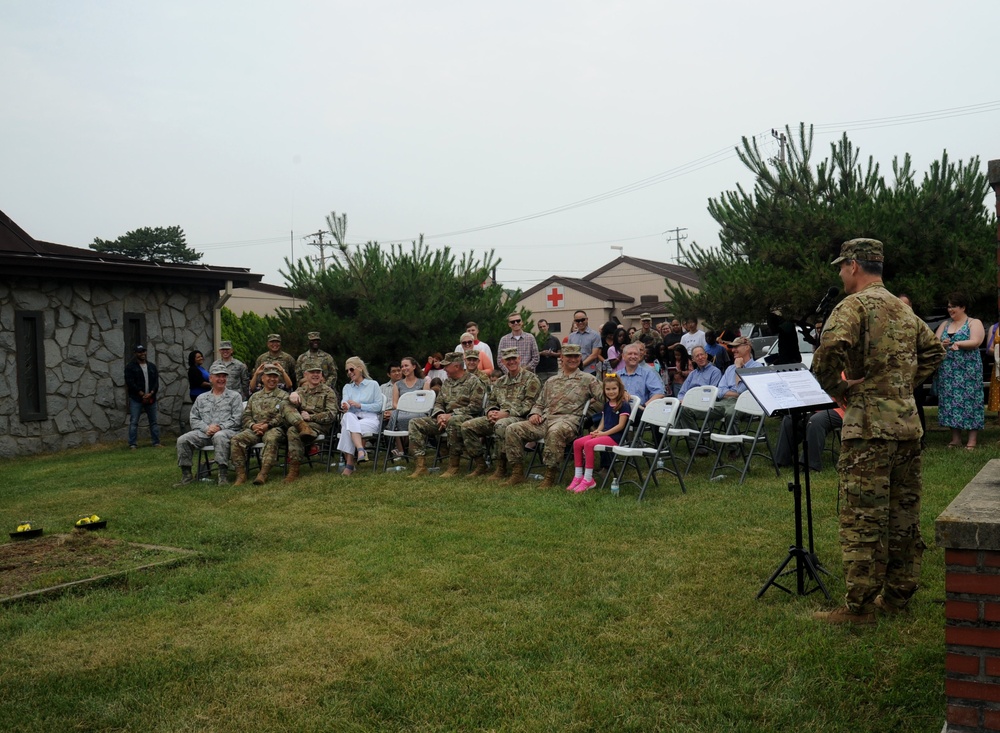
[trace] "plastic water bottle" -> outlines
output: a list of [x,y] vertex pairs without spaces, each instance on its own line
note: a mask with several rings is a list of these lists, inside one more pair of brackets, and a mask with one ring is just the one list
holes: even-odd
[[617,497],[619,496],[620,488],[619,482],[617,477],[613,477],[610,489],[612,496]]

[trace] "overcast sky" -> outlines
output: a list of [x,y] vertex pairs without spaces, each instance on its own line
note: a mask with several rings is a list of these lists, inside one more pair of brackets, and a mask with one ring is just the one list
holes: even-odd
[[[706,211],[707,199],[752,180],[733,152],[742,136],[756,136],[776,154],[770,129],[814,122],[820,158],[843,131],[887,172],[892,156],[910,152],[920,173],[946,149],[953,159],[1000,158],[1000,91],[996,75],[1000,2],[994,0],[808,3],[802,2],[467,2],[112,2],[31,0],[0,5],[0,141],[0,208],[37,239],[84,247],[96,237],[111,239],[137,227],[180,225],[205,264],[248,267],[279,285],[285,257],[318,254],[302,237],[323,228],[330,211],[348,214],[348,241],[409,241],[424,233],[430,245],[481,254],[492,248],[502,260],[497,274],[504,285],[526,288],[552,274],[580,276],[617,257],[616,244],[633,256],[673,262],[677,252],[664,233],[679,227],[689,243],[717,244],[718,227]],[[641,182],[653,184],[569,210],[474,232],[458,233],[575,204]]]

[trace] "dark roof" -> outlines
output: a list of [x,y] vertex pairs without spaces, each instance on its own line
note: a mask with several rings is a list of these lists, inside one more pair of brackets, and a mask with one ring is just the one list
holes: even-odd
[[652,272],[679,283],[693,287],[699,287],[699,280],[695,271],[688,267],[628,256],[623,255],[587,275],[583,278],[589,280],[598,276],[620,264],[625,263]]
[[641,314],[649,312],[651,316],[667,315],[671,316],[674,315],[668,303],[661,302],[653,303],[645,302],[627,309],[623,309],[622,313],[623,317],[631,317],[638,318]]
[[78,280],[84,278],[93,281],[123,281],[137,283],[203,286],[223,290],[227,281],[232,281],[234,287],[246,287],[261,280],[262,275],[253,274],[246,268],[228,268],[197,264],[161,263],[139,260],[115,254],[101,253],[92,250],[35,240],[0,210],[0,272],[5,278],[38,277]]
[[286,287],[260,282],[250,283],[247,287],[252,290],[275,295],[289,297],[294,297],[291,291]]
[[522,299],[531,295],[553,284],[560,283],[575,290],[600,299],[621,302],[634,302],[634,297],[602,286],[584,279],[556,276],[551,276],[546,280],[525,291],[522,295]]

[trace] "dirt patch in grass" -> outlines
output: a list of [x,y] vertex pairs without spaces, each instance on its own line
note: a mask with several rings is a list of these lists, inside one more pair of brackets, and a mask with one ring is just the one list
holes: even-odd
[[100,578],[157,563],[190,557],[196,553],[182,549],[136,544],[104,537],[97,533],[84,530],[75,530],[70,533],[47,536],[25,541],[12,541],[0,546],[0,602],[25,593],[47,589],[81,581]]

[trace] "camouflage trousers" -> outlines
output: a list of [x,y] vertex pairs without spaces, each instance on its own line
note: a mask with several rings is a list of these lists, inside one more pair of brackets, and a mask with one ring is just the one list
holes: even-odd
[[525,419],[507,427],[503,449],[510,463],[515,464],[523,460],[525,443],[544,439],[543,464],[550,468],[558,466],[564,456],[566,447],[579,435],[580,416],[561,416],[546,420],[537,426]]
[[900,607],[907,603],[918,587],[922,554],[925,547],[919,528],[922,484],[920,441],[898,441],[849,439],[843,441],[838,466],[840,481],[840,534],[846,589],[846,604],[854,613],[868,613],[874,610],[874,601],[881,591],[889,604]]
[[191,467],[193,463],[193,451],[210,445],[214,447],[213,460],[217,465],[224,466],[228,464],[230,453],[230,442],[235,433],[231,430],[220,430],[210,437],[204,432],[200,430],[194,430],[179,436],[177,440],[178,467]]
[[300,436],[299,429],[302,424],[307,424],[317,436],[324,435],[329,439],[329,427],[316,422],[300,420],[296,425],[290,425],[287,429],[287,452],[288,460],[300,463],[305,460],[305,448]]
[[460,412],[454,412],[448,422],[444,431],[439,431],[435,417],[425,416],[411,419],[408,426],[408,430],[410,445],[410,455],[415,456],[426,456],[426,444],[428,438],[439,436],[443,434],[447,436],[447,441],[452,455],[460,454],[462,449],[462,437],[461,428],[463,423],[472,417],[466,413]]
[[250,429],[242,430],[231,439],[230,463],[234,468],[247,467],[247,452],[251,447],[260,442],[264,444],[261,458],[262,466],[269,468],[277,462],[278,448],[285,434],[284,427],[275,427],[267,430],[262,438]]
[[463,422],[462,427],[462,435],[465,455],[476,457],[483,455],[484,451],[483,439],[493,434],[494,438],[492,455],[495,457],[503,452],[504,442],[507,428],[523,419],[515,416],[500,419],[493,423],[485,415]]

